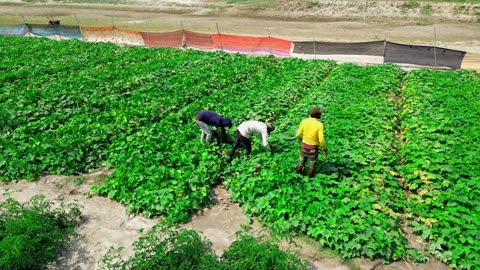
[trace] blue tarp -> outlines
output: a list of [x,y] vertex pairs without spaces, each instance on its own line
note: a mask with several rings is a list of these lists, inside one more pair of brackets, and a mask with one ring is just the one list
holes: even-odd
[[83,37],[80,30],[80,27],[76,26],[57,26],[59,35],[72,39],[82,39]]
[[58,26],[54,25],[42,24],[27,24],[29,29],[29,32],[37,36],[43,36],[47,37],[48,36],[59,35],[58,30]]
[[48,36],[59,35],[67,38],[76,39],[82,39],[82,35],[79,27],[77,26],[63,26],[59,25],[39,24],[28,24],[28,27],[30,31],[33,35],[40,36]]
[[28,29],[27,25],[23,24],[18,24],[20,25],[0,25],[0,35],[3,36],[23,36],[28,33]]

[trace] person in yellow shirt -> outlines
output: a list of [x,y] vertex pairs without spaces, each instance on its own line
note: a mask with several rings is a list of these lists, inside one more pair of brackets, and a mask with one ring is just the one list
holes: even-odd
[[308,174],[310,178],[314,177],[315,173],[315,166],[318,160],[319,150],[319,145],[323,150],[323,157],[326,158],[328,154],[326,144],[324,137],[324,130],[323,123],[319,120],[324,109],[317,107],[312,107],[309,111],[310,117],[302,121],[296,134],[296,138],[302,141],[300,153],[300,161],[295,171],[300,174],[302,173],[303,167],[307,159],[310,161]]

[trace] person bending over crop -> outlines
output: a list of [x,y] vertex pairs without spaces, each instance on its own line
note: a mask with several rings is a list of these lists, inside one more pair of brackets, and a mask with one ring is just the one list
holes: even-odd
[[[201,130],[201,142],[205,141],[210,142],[213,137],[217,137],[217,129],[220,128],[222,133],[223,139],[227,139],[227,135],[225,129],[225,127],[229,128],[233,126],[230,118],[224,118],[217,113],[213,111],[205,110],[201,110],[196,116],[196,122]],[[209,126],[213,127],[211,130]],[[222,138],[219,139],[222,141]]]
[[251,136],[255,135],[259,136],[262,140],[263,145],[265,149],[271,152],[272,150],[268,142],[268,136],[273,130],[274,132],[275,126],[271,123],[267,123],[256,121],[250,120],[252,121],[247,121],[243,122],[237,127],[236,134],[236,140],[229,155],[229,161],[233,160],[233,156],[239,146],[242,145],[245,147],[245,153],[248,157],[252,149],[251,144]]
[[296,138],[302,141],[300,153],[300,161],[295,171],[300,174],[302,173],[303,167],[307,159],[310,161],[308,174],[310,178],[314,177],[315,173],[315,166],[318,160],[319,148],[319,144],[323,150],[323,157],[327,159],[327,150],[326,143],[324,137],[324,132],[323,123],[319,121],[319,120],[324,109],[317,107],[312,107],[309,111],[310,117],[302,121],[296,134]]

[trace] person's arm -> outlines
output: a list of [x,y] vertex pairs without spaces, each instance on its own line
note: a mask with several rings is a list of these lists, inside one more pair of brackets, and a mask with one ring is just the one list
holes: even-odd
[[210,120],[212,124],[212,132],[215,137],[216,137],[218,133],[217,132],[218,128],[220,127],[222,129],[222,133],[224,132],[223,127],[221,125],[221,118],[219,117],[214,117],[214,118]]
[[324,136],[324,131],[323,124],[321,124],[318,131],[318,137],[319,143],[323,150],[323,155],[325,159],[328,155],[328,153]]
[[296,135],[296,137],[298,140],[302,140],[302,135],[304,126],[304,122],[302,121],[298,129]]
[[221,125],[220,128],[222,132],[223,138],[225,138],[226,140],[227,136],[226,131],[223,125]]
[[268,142],[268,133],[266,125],[261,127],[260,132],[262,140],[263,146],[264,146],[266,150],[271,152],[272,150]]

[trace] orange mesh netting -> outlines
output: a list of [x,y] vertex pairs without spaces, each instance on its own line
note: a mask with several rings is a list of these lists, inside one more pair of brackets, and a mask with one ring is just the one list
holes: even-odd
[[263,55],[267,54],[271,54],[279,56],[290,56],[290,51],[292,43],[290,41],[272,37],[262,37],[240,36],[224,34],[213,34],[212,39],[215,49],[223,50],[233,52],[240,52],[250,54],[259,54]]
[[140,32],[141,35],[143,39],[144,45],[148,47],[178,47],[176,48],[182,47],[183,37],[184,37],[183,32],[184,31],[176,31],[174,32],[159,33],[149,32]]
[[480,72],[480,54],[476,53],[471,53],[467,52],[462,61],[461,66],[462,69],[472,69],[477,71]]
[[190,47],[195,48],[206,50],[212,50],[213,48],[213,43],[212,39],[211,34],[205,34],[187,31],[184,31],[185,40],[186,44],[185,42],[186,47]]
[[82,31],[83,40],[87,42],[110,42],[115,43],[115,28],[113,27],[80,27],[81,33]]

